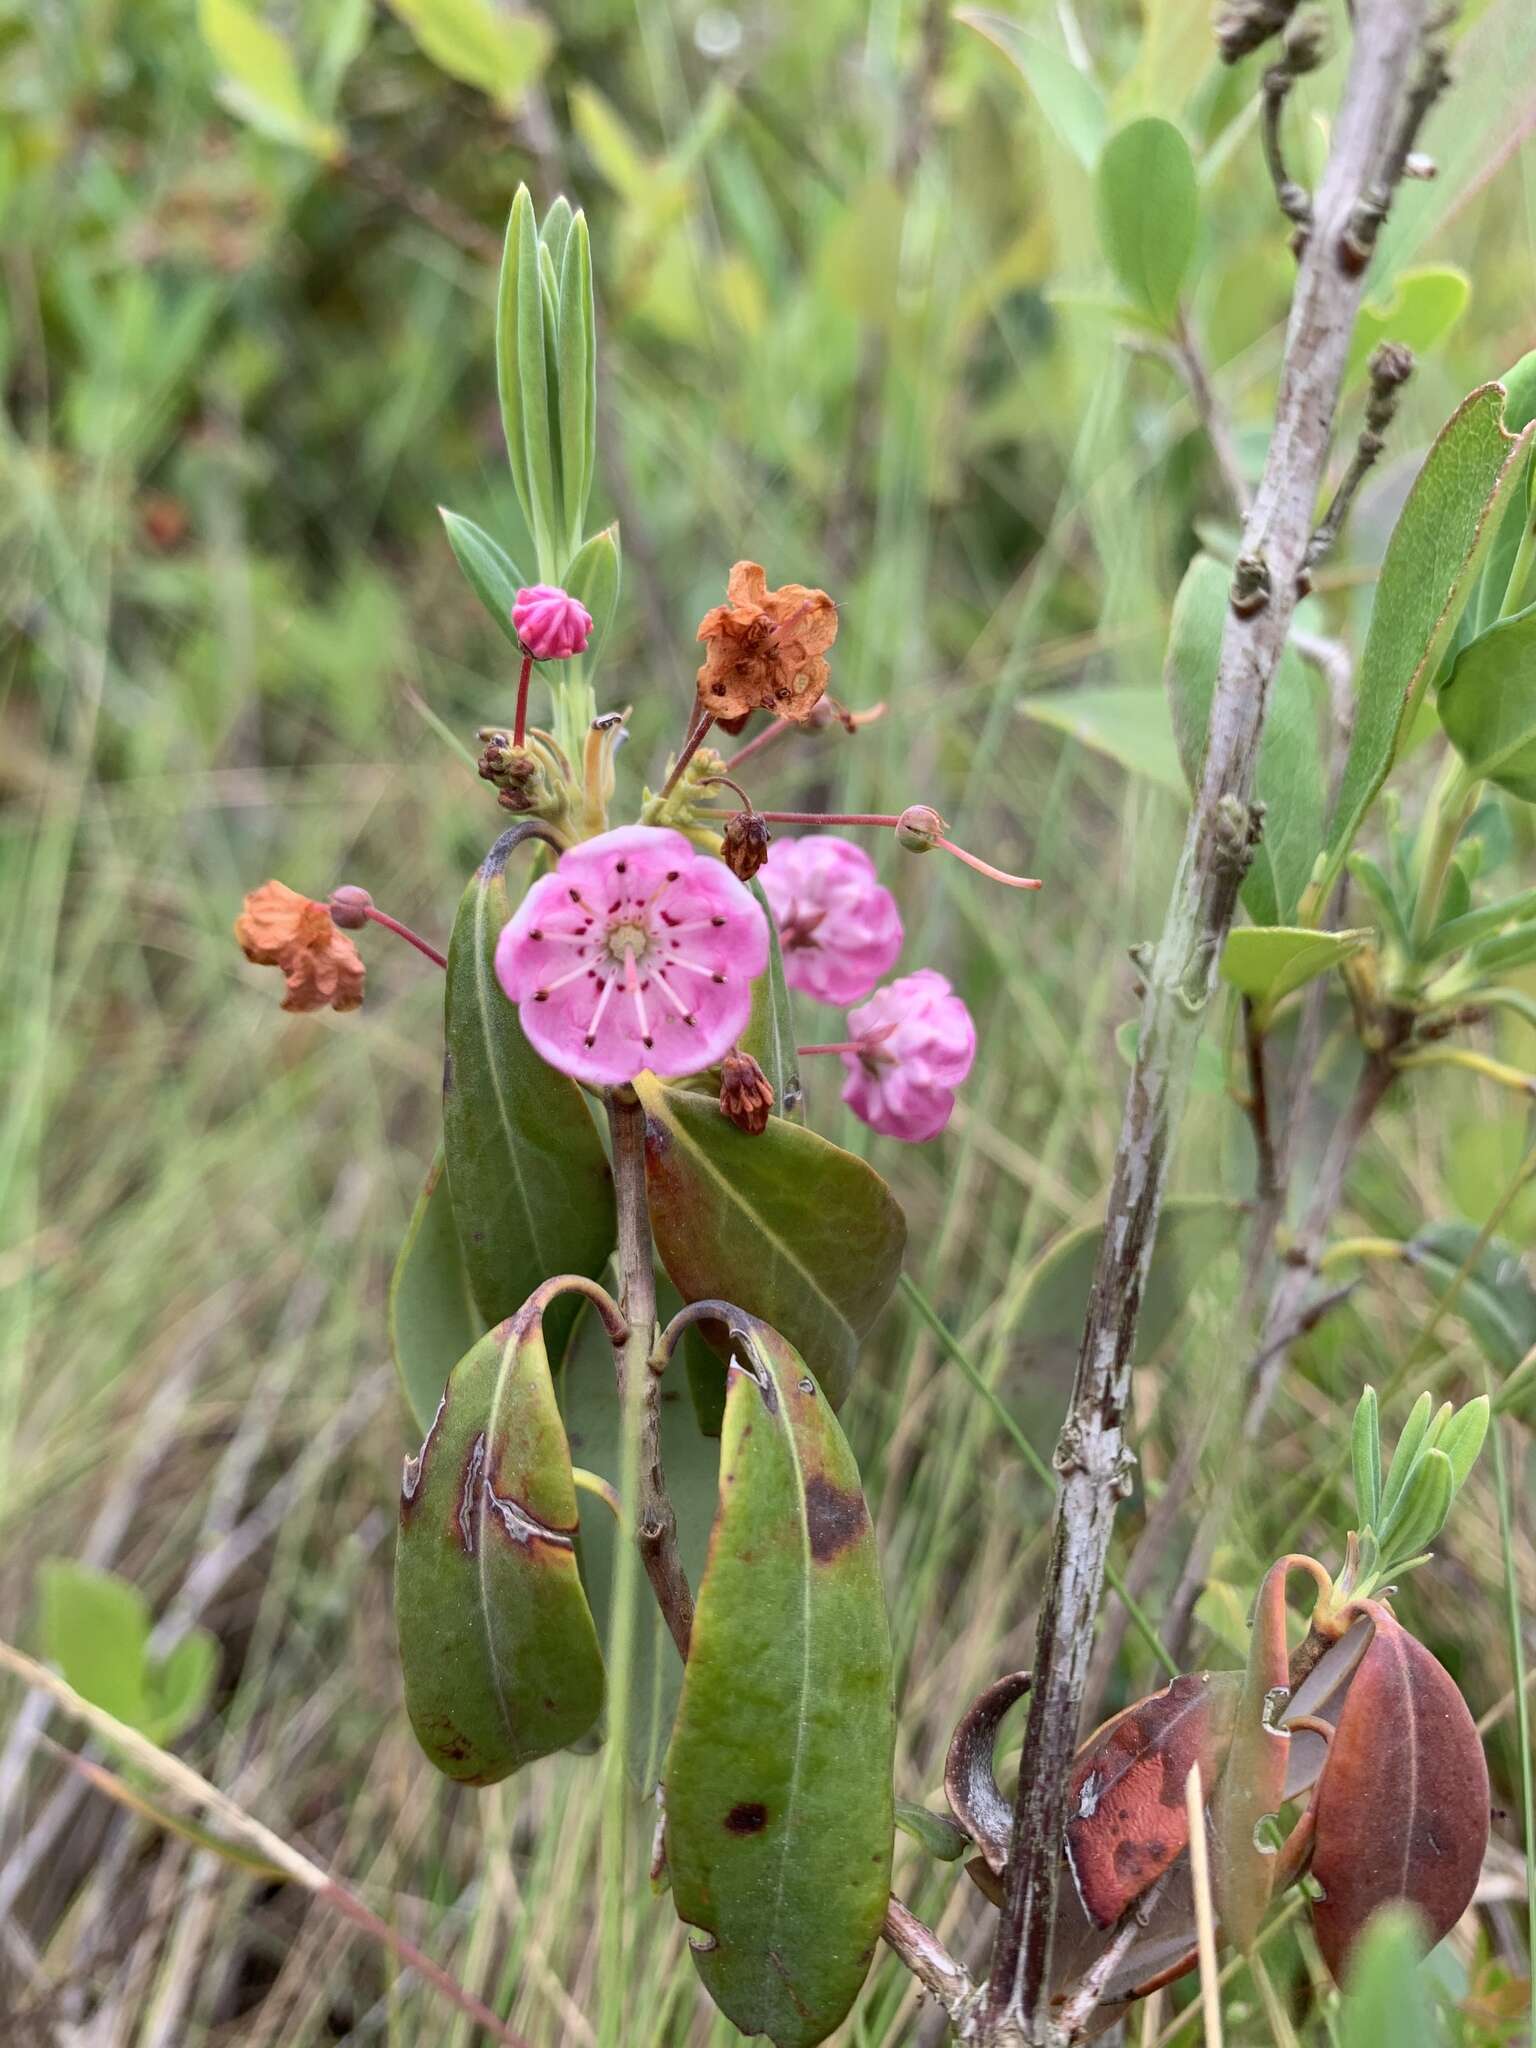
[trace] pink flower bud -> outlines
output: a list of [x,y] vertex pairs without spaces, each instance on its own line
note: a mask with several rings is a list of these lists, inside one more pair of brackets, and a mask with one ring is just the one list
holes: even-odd
[[559,587],[542,584],[519,589],[511,613],[512,622],[526,653],[536,660],[564,659],[585,651],[593,626],[591,615],[579,601]]
[[922,970],[894,981],[848,1015],[848,1034],[858,1049],[841,1053],[848,1074],[841,1097],[865,1123],[884,1134],[913,1143],[932,1139],[946,1127],[954,1107],[956,1089],[970,1072],[976,1052],[976,1032],[967,1007],[943,976],[931,970]]

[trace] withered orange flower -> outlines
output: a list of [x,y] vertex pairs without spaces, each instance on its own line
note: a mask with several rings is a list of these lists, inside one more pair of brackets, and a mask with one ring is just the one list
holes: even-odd
[[282,1009],[292,1012],[314,1011],[330,1005],[340,1013],[358,1008],[363,1000],[366,968],[352,940],[336,926],[328,908],[271,879],[246,895],[242,912],[234,923],[235,936],[247,958],[255,964],[280,967],[286,980]]
[[761,564],[737,561],[728,578],[728,602],[710,609],[696,635],[707,647],[706,660],[698,672],[699,708],[725,723],[760,709],[798,723],[809,718],[825,692],[830,675],[825,655],[837,635],[838,608],[826,592],[794,583],[769,591]]

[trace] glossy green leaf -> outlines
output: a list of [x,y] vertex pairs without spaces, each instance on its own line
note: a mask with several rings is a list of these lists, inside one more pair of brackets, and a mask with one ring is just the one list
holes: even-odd
[[[1287,646],[1271,683],[1269,710],[1261,737],[1254,792],[1265,807],[1263,833],[1242,888],[1242,902],[1257,925],[1285,925],[1295,916],[1323,842],[1326,779],[1312,677],[1295,652]],[[1228,611],[1230,570],[1204,552],[1194,557],[1181,583],[1173,608],[1164,674],[1185,785],[1192,795],[1197,791],[1204,760],[1221,645]]]
[[580,542],[594,472],[596,429],[596,365],[595,318],[589,237],[584,213],[575,214],[558,260],[560,300],[558,340],[558,427],[567,552],[575,552]]
[[1340,2009],[1338,2024],[1339,2048],[1428,2048],[1434,2048],[1446,2038],[1432,2013],[1420,1967],[1424,1939],[1416,1916],[1410,1908],[1387,1908],[1372,1921],[1352,1959],[1347,1992]]
[[420,1453],[404,1464],[395,1583],[396,1620],[407,1710],[422,1750],[446,1776],[470,1784],[492,1784],[531,1760],[573,1743],[592,1729],[602,1708],[604,1684],[602,1657],[576,1559],[577,1506],[568,1448],[537,1317],[523,1316],[487,1333],[455,1369]]
[[[495,942],[511,911],[506,868],[523,830],[515,827],[496,842],[465,891],[450,942],[446,983],[444,1098],[444,1152],[453,1213],[474,1298],[487,1326],[515,1312],[542,1281],[565,1272],[596,1277],[605,1267],[617,1236],[611,1176],[596,1127],[579,1087],[536,1055],[494,976]],[[552,1306],[545,1328],[552,1355],[561,1356],[576,1314],[576,1296],[564,1296]]]
[[1098,164],[1097,187],[1100,233],[1111,266],[1130,297],[1169,329],[1177,316],[1180,291],[1194,250],[1198,221],[1196,170],[1181,131],[1162,118],[1146,117],[1121,128],[1107,143]]
[[667,1087],[645,1073],[635,1084],[647,1114],[646,1163],[653,1229],[661,1261],[685,1301],[723,1298],[772,1323],[808,1359],[834,1408],[849,1390],[860,1344],[894,1289],[905,1246],[905,1218],[884,1180],[860,1159],[796,1124],[772,1116],[765,1133],[751,1137],[728,1122],[713,1099]]
[[1481,1230],[1469,1222],[1451,1221],[1432,1224],[1418,1232],[1407,1248],[1408,1258],[1421,1269],[1440,1293],[1448,1289],[1468,1258],[1477,1253],[1457,1292],[1453,1312],[1461,1318],[1491,1365],[1502,1373],[1512,1371],[1536,1344],[1536,1290],[1519,1249],[1504,1239],[1493,1235],[1478,1251]]
[[1421,359],[1444,339],[1464,314],[1471,292],[1471,281],[1465,272],[1451,266],[1435,265],[1403,270],[1393,278],[1390,296],[1384,301],[1367,301],[1359,310],[1346,368],[1346,385],[1363,376],[1371,352],[1386,340],[1407,346]]
[[[1137,1357],[1146,1358],[1168,1338],[1198,1288],[1232,1244],[1241,1209],[1235,1202],[1219,1196],[1172,1197],[1165,1201],[1138,1324]],[[1029,1363],[1037,1365],[1076,1355],[1103,1228],[1095,1222],[1068,1232],[1052,1244],[1033,1265],[1025,1285],[1017,1321]]]
[[1352,1464],[1356,1501],[1357,1524],[1360,1529],[1377,1526],[1380,1516],[1382,1484],[1378,1401],[1374,1387],[1367,1385],[1357,1405],[1352,1428]]
[[785,977],[778,928],[759,878],[754,877],[749,885],[767,921],[770,937],[770,955],[767,969],[753,986],[751,1017],[740,1041],[741,1048],[757,1060],[774,1091],[777,1115],[804,1122],[803,1096],[791,1001]]
[[412,1212],[391,1279],[388,1301],[388,1329],[393,1358],[411,1416],[419,1434],[429,1428],[449,1372],[484,1333],[488,1322],[476,1306],[457,1233],[441,1150],[432,1164]]
[[1468,601],[1510,491],[1522,475],[1531,429],[1513,437],[1503,427],[1504,387],[1492,383],[1472,393],[1446,423],[1426,457],[1387,547],[1357,680],[1355,722],[1328,839],[1329,867],[1312,894],[1322,902],[1396,756],[1401,738]]
[[720,1498],[666,1774],[666,1841],[674,1904],[689,1927],[693,1958],[714,2001],[744,2034],[765,2034],[779,2048],[812,2048],[840,2025],[865,1979],[887,1907],[893,1845],[894,1701],[890,1640],[875,1544],[856,1466],[830,1407],[797,1353],[774,1332],[745,1318],[731,1328],[734,1348],[721,1457]]
[[1033,692],[1019,697],[1016,708],[1023,717],[1063,732],[1126,769],[1178,795],[1183,793],[1183,780],[1165,703],[1155,688],[1107,685]]
[[1488,780],[1526,803],[1536,802],[1536,606],[1493,626],[1466,645],[1438,696],[1439,716],[1448,736],[1472,774]]
[[528,582],[519,568],[494,539],[472,521],[443,507],[438,507],[450,545],[467,580],[510,644],[521,652],[519,640],[512,622],[512,609],[518,590]]
[[505,111],[515,111],[546,65],[553,48],[553,36],[547,24],[536,14],[510,11],[495,0],[388,0],[391,9],[405,24],[428,59],[449,76],[482,91]]
[[257,10],[238,0],[198,0],[198,29],[221,71],[219,94],[229,109],[259,132],[276,141],[301,148],[323,159],[335,158],[344,147],[341,132],[310,110],[290,46]]
[[1319,932],[1307,928],[1246,926],[1231,930],[1222,953],[1221,976],[1251,1000],[1264,1021],[1284,998],[1335,967],[1358,950],[1372,936],[1368,930],[1357,929],[1340,932]]
[[553,577],[562,522],[555,453],[558,444],[552,434],[540,250],[532,203],[526,187],[520,187],[511,209],[500,270],[496,328],[497,377],[504,432],[514,486],[534,540],[540,577]]
[[574,555],[562,573],[562,586],[585,605],[594,623],[586,651],[581,658],[581,672],[588,680],[596,669],[614,618],[621,581],[621,555],[617,522],[591,537]]
[[1087,171],[1095,167],[1109,126],[1104,95],[1094,80],[1077,67],[1064,52],[1022,27],[1016,20],[987,10],[957,9],[955,19],[977,33],[1007,58],[1027,84],[1040,112],[1059,140]]
[[[624,1718],[625,1760],[632,1781],[642,1797],[650,1797],[661,1774],[683,1679],[683,1663],[643,1574],[637,1574],[633,1590],[630,1687]],[[678,1526],[679,1554],[690,1585],[697,1590],[704,1570],[718,1490],[719,1443],[701,1432],[681,1367],[675,1359],[661,1382],[660,1419],[663,1471]],[[556,1376],[557,1393],[574,1463],[607,1479],[617,1489],[621,1480],[620,1416],[612,1348],[597,1317],[586,1313],[565,1365]],[[611,1640],[622,1538],[614,1517],[583,1496],[578,1560],[601,1643]]]

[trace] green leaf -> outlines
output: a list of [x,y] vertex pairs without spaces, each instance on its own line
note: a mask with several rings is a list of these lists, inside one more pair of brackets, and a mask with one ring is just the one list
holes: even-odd
[[[610,1171],[598,1132],[577,1084],[547,1065],[532,1049],[493,972],[496,941],[510,913],[506,864],[527,828],[514,827],[496,842],[465,891],[450,942],[446,983],[444,1098],[444,1150],[453,1214],[474,1299],[487,1326],[513,1314],[543,1280],[567,1272],[596,1277],[605,1268],[617,1235]],[[564,1296],[551,1307],[545,1331],[552,1353],[561,1356],[576,1314],[576,1296]]]
[[448,1778],[487,1785],[589,1733],[601,1710],[605,1685],[601,1653],[576,1559],[577,1505],[570,1458],[537,1318],[520,1317],[485,1336],[455,1368],[420,1454],[405,1462],[395,1583],[396,1620],[407,1711],[424,1753]]
[[1388,1573],[1398,1561],[1419,1556],[1438,1537],[1448,1516],[1454,1493],[1452,1467],[1444,1451],[1425,1448],[1416,1462],[1413,1473],[1392,1511],[1385,1515],[1377,1533],[1385,1569]]
[[1338,2034],[1340,2048],[1403,2048],[1411,2042],[1415,2048],[1435,2048],[1445,2037],[1432,2012],[1419,1964],[1424,1950],[1416,1914],[1410,1909],[1393,1907],[1381,1911],[1370,1923],[1352,1959],[1347,1993],[1340,2008]]
[[1017,709],[1024,717],[1060,731],[1175,794],[1183,793],[1183,780],[1165,703],[1155,688],[1107,685],[1029,693],[1017,699]]
[[149,1717],[145,1730],[155,1742],[166,1746],[202,1715],[211,1699],[219,1658],[217,1639],[206,1629],[195,1627],[182,1636],[164,1659],[148,1668],[147,1683]]
[[568,199],[562,194],[557,194],[539,227],[539,240],[544,249],[548,251],[557,273],[562,262],[566,244],[575,215]]
[[1436,960],[1487,938],[1501,934],[1504,928],[1536,916],[1536,889],[1532,889],[1439,924],[1423,954],[1425,961]]
[[1221,976],[1251,1000],[1262,1021],[1267,1020],[1281,1001],[1310,981],[1330,971],[1361,948],[1371,935],[1368,929],[1355,929],[1336,933],[1314,931],[1306,928],[1249,926],[1230,931],[1221,960]]
[[744,2034],[766,2034],[777,2048],[814,2048],[840,2024],[865,1980],[887,1904],[893,1847],[894,1700],[891,1650],[878,1559],[856,1465],[830,1407],[795,1350],[772,1330],[743,1317],[735,1322],[717,1512],[666,1774],[666,1842],[674,1905],[687,1924],[696,1967],[715,2003]]
[[562,586],[585,605],[594,622],[587,649],[581,658],[583,676],[589,680],[600,660],[615,614],[621,579],[621,559],[618,524],[614,523],[589,539],[572,558],[563,572]]
[[[648,1799],[661,1775],[683,1677],[683,1664],[643,1574],[637,1574],[633,1588],[630,1688],[624,1720],[626,1766],[637,1792]],[[678,1524],[679,1553],[689,1584],[697,1590],[705,1567],[718,1487],[719,1444],[702,1432],[675,1360],[663,1378],[660,1401],[661,1450],[665,1479]],[[618,1488],[622,1481],[621,1418],[616,1389],[613,1349],[597,1316],[585,1314],[564,1366],[556,1375],[557,1395],[574,1463],[596,1473]],[[584,1499],[577,1558],[601,1642],[611,1641],[620,1552],[626,1540],[613,1516]]]
[[153,1716],[146,1681],[146,1659],[151,1620],[148,1604],[139,1589],[112,1573],[73,1561],[53,1560],[40,1566],[41,1638],[45,1654],[59,1667],[68,1683],[91,1702],[137,1730],[146,1731]]
[[740,1042],[741,1048],[756,1059],[774,1090],[776,1113],[799,1122],[804,1122],[803,1094],[790,996],[785,978],[778,929],[760,880],[754,877],[749,885],[767,921],[770,937],[769,966],[753,986],[751,1015]]
[[1174,325],[1183,281],[1193,254],[1198,223],[1198,201],[1195,168],[1181,131],[1163,119],[1147,116],[1120,129],[1105,146],[1097,172],[1099,223],[1105,252],[1119,280],[1131,297],[1169,329]]
[[1388,340],[1410,347],[1420,359],[1440,343],[1462,317],[1471,294],[1471,281],[1465,272],[1450,266],[1422,266],[1397,273],[1389,299],[1363,303],[1356,321],[1345,374],[1346,387],[1364,375],[1369,356],[1378,344]]
[[[1221,1196],[1171,1197],[1164,1205],[1138,1325],[1137,1358],[1148,1357],[1168,1338],[1203,1280],[1232,1245],[1240,1206]],[[1045,1367],[1051,1354],[1076,1354],[1103,1228],[1095,1222],[1064,1234],[1037,1260],[1025,1283],[1017,1321],[1031,1363]]]
[[1438,696],[1439,715],[1445,731],[1472,775],[1488,780],[1526,803],[1536,802],[1536,609],[1535,605],[1480,634],[1463,649]]
[[456,1228],[440,1149],[417,1199],[391,1275],[388,1302],[388,1328],[392,1353],[410,1414],[419,1434],[426,1432],[451,1370],[485,1331],[487,1321],[476,1306]]
[[[1536,1292],[1518,1248],[1495,1235],[1482,1247],[1456,1293],[1454,1308],[1491,1364],[1503,1374],[1512,1371],[1536,1344]],[[1426,1273],[1439,1292],[1445,1291],[1477,1248],[1483,1232],[1469,1222],[1453,1221],[1431,1224],[1417,1234],[1406,1248],[1408,1259]]]
[[[1257,925],[1286,925],[1294,917],[1309,882],[1323,839],[1326,782],[1312,677],[1292,648],[1286,647],[1272,681],[1269,712],[1261,737],[1254,792],[1265,807],[1263,835],[1242,889],[1242,902]],[[1183,777],[1192,797],[1198,792],[1229,600],[1230,570],[1204,552],[1194,557],[1183,579],[1173,607],[1164,674]]]
[[1413,958],[1415,951],[1411,936],[1411,905],[1400,901],[1391,880],[1377,862],[1365,853],[1357,851],[1350,854],[1346,864],[1349,872],[1360,884],[1380,914],[1383,928],[1388,938],[1400,948],[1405,958]]
[[494,539],[472,521],[443,507],[438,507],[450,545],[467,580],[510,644],[522,653],[511,614],[518,590],[528,582],[518,567]]
[[198,30],[221,70],[220,97],[234,114],[271,139],[301,148],[323,159],[335,159],[343,149],[342,133],[310,110],[290,46],[261,16],[238,0],[198,0]]
[[[1509,495],[1494,542],[1488,553],[1476,593],[1461,622],[1460,634],[1465,640],[1495,623],[1503,611],[1510,579],[1531,506],[1531,458],[1528,453],[1524,466],[1524,488],[1516,487]],[[1499,378],[1507,393],[1504,415],[1505,430],[1515,434],[1536,419],[1536,351],[1530,352]]]
[[895,1803],[895,1826],[919,1843],[928,1854],[941,1861],[955,1862],[973,1853],[974,1846],[969,1835],[950,1817],[898,1797]]
[[529,88],[544,71],[555,42],[548,24],[533,14],[512,12],[494,0],[387,0],[391,8],[409,30],[426,57],[449,76],[483,91],[504,112],[516,112]]
[[1028,86],[1042,115],[1061,143],[1074,155],[1085,170],[1092,170],[1103,147],[1108,124],[1104,96],[1096,82],[1053,45],[1023,29],[1014,19],[985,10],[959,9],[954,17],[995,47],[1014,66]]
[[1514,438],[1503,427],[1504,389],[1492,383],[1472,393],[1446,423],[1426,457],[1386,550],[1357,681],[1355,722],[1328,839],[1329,867],[1310,892],[1312,900],[1322,902],[1397,754],[1401,738],[1467,603],[1508,495],[1522,474],[1531,428]]
[[1366,1385],[1356,1409],[1352,1429],[1352,1462],[1356,1501],[1357,1526],[1361,1529],[1375,1528],[1380,1517],[1382,1479],[1378,1403],[1374,1386]]
[[1418,1397],[1395,1447],[1383,1491],[1381,1512],[1384,1517],[1391,1516],[1412,1475],[1424,1446],[1432,1415],[1432,1401],[1427,1391]]
[[560,461],[564,508],[566,553],[574,553],[579,546],[594,472],[596,427],[596,364],[595,319],[589,235],[584,213],[576,213],[559,259],[559,301],[557,382]]
[[1461,1408],[1445,1427],[1436,1447],[1444,1452],[1451,1466],[1454,1491],[1459,1492],[1479,1456],[1489,1425],[1491,1409],[1487,1395],[1476,1398]]
[[1536,961],[1536,921],[1478,941],[1467,953],[1468,970],[1483,978],[1492,978]]
[[841,1406],[851,1384],[860,1344],[895,1288],[907,1236],[904,1216],[885,1182],[865,1162],[799,1125],[774,1116],[759,1137],[741,1132],[721,1114],[715,1099],[664,1086],[648,1073],[634,1083],[647,1113],[646,1166],[655,1240],[662,1262],[686,1303],[715,1297],[772,1322],[807,1359],[834,1408]]
[[535,543],[540,577],[554,577],[557,540],[563,529],[551,426],[540,247],[528,188],[520,186],[510,213],[499,279],[496,333],[498,391],[513,483]]

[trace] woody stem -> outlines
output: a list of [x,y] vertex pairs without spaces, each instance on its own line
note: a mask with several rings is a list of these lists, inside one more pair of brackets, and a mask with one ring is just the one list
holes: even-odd
[[521,748],[525,745],[527,708],[533,659],[531,655],[524,654],[519,679],[515,715],[513,743],[516,748]]
[[364,913],[367,920],[378,924],[406,941],[440,968],[446,968],[446,956],[405,924],[369,905]]

